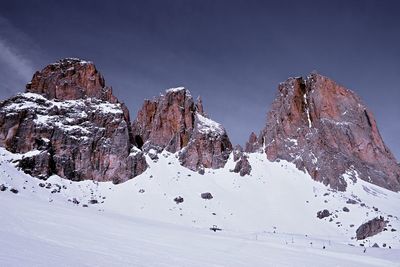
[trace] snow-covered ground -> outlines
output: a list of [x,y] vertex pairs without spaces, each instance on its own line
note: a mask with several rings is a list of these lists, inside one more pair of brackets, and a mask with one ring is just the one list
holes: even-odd
[[[263,154],[249,154],[249,160],[253,168],[251,176],[242,177],[229,171],[235,165],[231,158],[225,168],[218,170],[207,170],[204,176],[180,166],[175,154],[163,152],[156,162],[147,157],[150,167],[144,174],[123,184],[97,183],[91,181],[73,182],[54,176],[46,181],[33,178],[17,170],[12,161],[22,156],[0,149],[0,183],[8,188],[0,193],[0,266],[216,266],[392,266],[400,266],[400,195],[360,180],[354,184],[347,178],[349,184],[347,192],[336,192],[315,181],[288,162],[270,163]],[[382,216],[389,221],[387,230],[364,241],[355,241],[355,231],[359,225],[378,216]],[[327,208],[333,215],[321,220],[316,217],[317,212]],[[200,195],[206,192],[212,193],[213,198],[209,200],[202,199]],[[208,229],[216,224],[222,231],[213,232]],[[173,199],[180,196],[184,201],[178,204]],[[11,193],[10,188],[18,189],[18,194]],[[355,200],[356,204],[345,203],[350,199]],[[375,242],[381,248],[371,248]],[[342,211],[345,206],[350,212]]]

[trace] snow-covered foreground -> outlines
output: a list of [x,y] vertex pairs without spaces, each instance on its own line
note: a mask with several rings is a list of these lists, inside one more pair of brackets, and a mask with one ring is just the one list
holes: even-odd
[[[347,192],[336,192],[314,181],[288,163],[269,163],[262,154],[251,154],[250,159],[253,169],[251,176],[242,177],[229,171],[235,164],[230,160],[224,170],[207,170],[205,175],[194,173],[180,166],[174,155],[163,153],[155,163],[149,157],[150,169],[137,178],[119,185],[108,183],[72,182],[55,177],[43,182],[18,171],[10,160],[22,157],[0,149],[0,183],[6,186],[7,190],[0,193],[0,207],[2,215],[0,222],[0,266],[219,266],[393,266],[400,266],[400,239],[396,230],[400,230],[400,195],[359,180],[350,185]],[[377,216],[383,216],[389,221],[388,230],[364,241],[356,241],[354,237],[357,226]],[[327,208],[333,215],[321,220],[316,217],[316,212]],[[209,192],[214,196],[209,200],[202,199],[199,194]],[[223,231],[213,232],[208,229],[215,224]],[[182,196],[184,202],[177,204],[173,199]],[[356,200],[356,204],[347,204],[348,199]],[[18,194],[11,193],[10,188],[18,189]],[[371,248],[374,243],[382,248]],[[351,211],[342,211],[345,206]]]

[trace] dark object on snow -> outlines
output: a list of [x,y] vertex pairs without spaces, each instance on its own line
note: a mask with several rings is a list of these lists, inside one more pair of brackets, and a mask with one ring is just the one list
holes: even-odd
[[78,205],[80,202],[75,198],[73,198],[72,203]]
[[11,192],[15,194],[18,194],[19,191],[17,189],[13,188],[11,188],[10,191]]
[[350,211],[347,207],[343,207],[343,211],[345,212],[349,212]]
[[0,191],[6,191],[7,189],[7,187],[3,184],[1,184],[0,187]]
[[198,172],[200,175],[204,175],[205,173],[205,169],[202,167],[200,167],[198,171]]
[[318,211],[317,213],[317,217],[320,219],[322,219],[331,215],[331,213],[326,209],[322,210],[324,211]]
[[205,199],[209,199],[208,200],[213,198],[212,194],[208,192],[204,193],[201,193],[201,198]]
[[94,199],[91,199],[89,202],[89,204],[98,204],[98,200]]
[[184,202],[184,201],[183,197],[179,196],[175,198],[174,197],[174,201],[178,204]]
[[140,193],[144,193],[146,191],[144,189],[140,189],[139,192]]
[[375,248],[379,248],[379,245],[377,243],[373,243],[375,244],[371,247]]
[[221,231],[222,229],[217,227],[217,225],[213,225],[213,227],[210,227],[210,230],[216,232],[217,231]]
[[88,205],[87,204],[83,204],[82,207],[88,207]]
[[368,237],[374,236],[375,235],[383,231],[386,226],[387,223],[382,216],[375,218],[363,224],[356,230],[356,234],[357,240],[362,240]]
[[349,199],[345,202],[348,204],[357,204],[357,201],[356,201],[352,199]]

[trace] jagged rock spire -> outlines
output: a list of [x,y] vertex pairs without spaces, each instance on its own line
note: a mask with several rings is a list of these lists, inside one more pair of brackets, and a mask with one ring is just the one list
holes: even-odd
[[194,170],[198,170],[204,167],[209,168],[219,168],[224,166],[232,149],[232,146],[224,128],[219,124],[204,116],[204,112],[201,98],[197,98],[197,103],[195,103],[189,91],[183,87],[167,89],[165,94],[153,100],[146,100],[138,113],[137,117],[132,124],[133,133],[136,141],[145,150],[152,148],[160,151],[164,149],[173,153],[180,151],[179,157],[182,165]]

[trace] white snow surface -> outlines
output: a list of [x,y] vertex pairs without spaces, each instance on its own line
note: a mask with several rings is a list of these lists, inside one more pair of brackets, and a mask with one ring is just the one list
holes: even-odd
[[[163,152],[155,162],[148,157],[149,169],[141,175],[122,184],[100,183],[90,181],[72,182],[53,175],[46,182],[21,173],[12,161],[21,157],[0,148],[0,182],[9,188],[0,194],[0,208],[2,212],[0,223],[0,266],[400,266],[400,241],[398,232],[390,232],[392,228],[400,230],[400,195],[360,180],[353,183],[346,174],[345,179],[349,184],[347,192],[337,192],[317,182],[288,162],[270,163],[263,153],[248,154],[252,169],[252,175],[243,177],[229,171],[235,164],[231,157],[224,169],[215,170],[207,169],[203,176],[180,166],[175,154]],[[353,240],[357,226],[377,216],[383,216],[389,220],[390,229],[364,241]],[[316,217],[316,212],[325,208],[333,213],[331,223],[327,217],[321,220]],[[199,195],[209,191],[214,197],[210,200],[204,200]],[[185,202],[178,204],[174,202],[174,197],[182,196]],[[208,229],[215,224],[223,231],[213,232]],[[357,200],[358,204],[346,204],[347,199]],[[10,192],[10,187],[19,190],[18,195]],[[88,204],[96,198],[98,204]],[[376,242],[381,248],[371,248]],[[346,206],[351,212],[341,211]],[[74,198],[81,203],[77,204],[72,203]]]
[[217,134],[222,135],[226,132],[225,131],[222,125],[210,119],[205,117],[198,113],[196,113],[197,123],[197,128],[201,133],[206,134],[214,133]]
[[170,88],[166,90],[166,93],[177,92],[181,91],[185,91],[186,89],[186,93],[187,91],[190,95],[189,89],[188,91],[185,87],[177,87],[173,88]]

